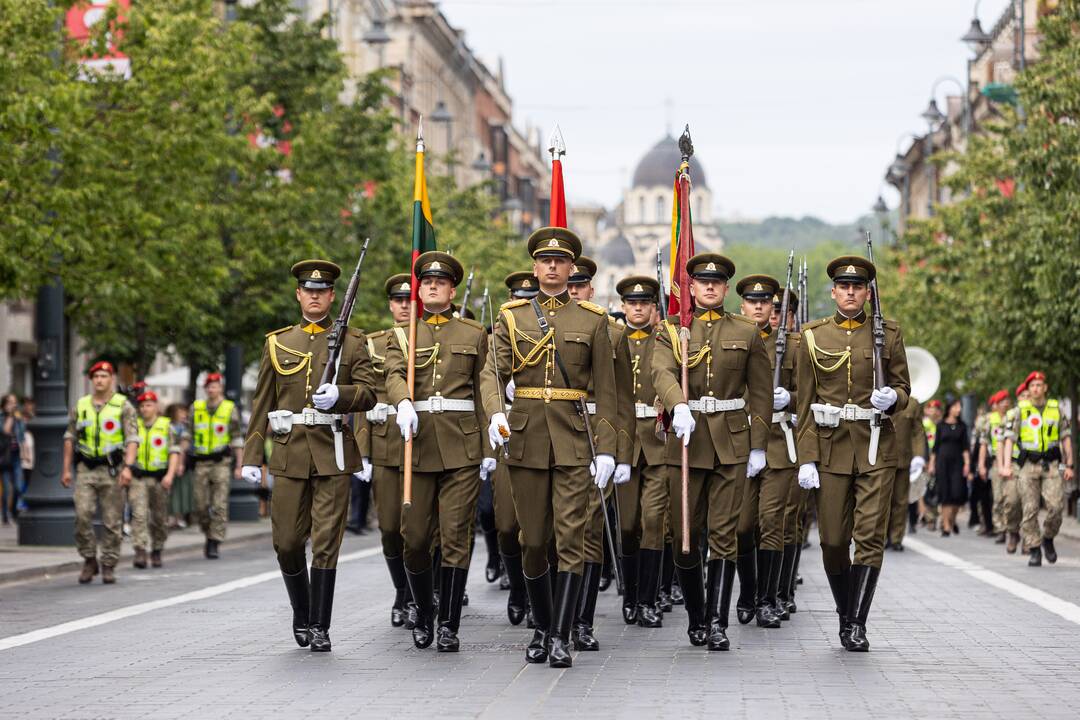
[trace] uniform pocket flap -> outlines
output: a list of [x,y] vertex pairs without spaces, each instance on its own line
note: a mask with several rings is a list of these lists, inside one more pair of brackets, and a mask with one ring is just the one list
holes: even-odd
[[740,350],[744,351],[748,350],[748,345],[746,341],[742,340],[721,340],[721,348],[724,350]]
[[739,432],[749,428],[749,423],[748,416],[743,411],[735,411],[725,413],[729,431],[734,432]]
[[580,413],[573,412],[570,418],[571,425],[575,431],[583,433],[586,431],[584,419],[581,417]]
[[591,335],[587,333],[577,332],[566,332],[562,334],[565,342],[572,342],[590,344],[591,340]]
[[528,414],[520,411],[511,410],[508,417],[509,426],[512,431],[520,431],[525,428],[528,420]]
[[461,430],[464,434],[471,434],[479,431],[479,427],[476,416],[473,414],[466,414],[458,419],[458,423]]
[[450,348],[452,353],[456,354],[477,355],[477,348],[472,345],[451,345]]

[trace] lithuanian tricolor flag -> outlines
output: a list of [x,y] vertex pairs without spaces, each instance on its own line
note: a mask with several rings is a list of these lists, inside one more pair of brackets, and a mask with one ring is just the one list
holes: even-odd
[[[689,164],[684,161],[680,165],[675,174],[673,190],[672,226],[669,264],[670,272],[670,290],[668,302],[668,315],[679,315],[681,324],[688,327],[692,317],[693,301],[690,296],[689,285],[690,279],[686,271],[686,263],[695,254],[689,198],[690,193]],[[687,301],[683,303],[683,292]]]
[[[436,241],[424,170],[424,156],[425,148],[422,133],[422,120],[421,118],[416,145],[413,216],[412,227],[412,250],[411,267],[415,262],[418,256],[422,253],[436,249]],[[413,272],[411,278],[411,289],[414,306],[420,309],[417,302],[418,283]]]

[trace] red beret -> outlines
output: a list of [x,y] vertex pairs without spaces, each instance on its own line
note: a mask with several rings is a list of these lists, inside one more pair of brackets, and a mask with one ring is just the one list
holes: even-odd
[[137,400],[140,403],[148,401],[156,402],[158,401],[158,397],[155,392],[151,391],[147,391],[138,395]]
[[992,395],[988,400],[988,404],[993,405],[1006,399],[1009,397],[1008,390],[1002,389]]
[[927,403],[927,407],[936,408],[942,408],[942,402],[937,399],[932,399]]
[[112,364],[107,361],[103,360],[95,363],[90,367],[87,373],[88,376],[92,376],[96,371],[105,371],[111,375],[115,375],[115,370]]
[[1024,382],[1025,386],[1034,380],[1040,380],[1044,382],[1046,381],[1046,376],[1044,372],[1038,371],[1032,371],[1027,377]]
[[211,372],[213,373],[208,373],[204,381],[204,387],[212,382],[222,382],[222,377],[221,373],[215,372]]
[[1020,384],[1017,388],[1015,393],[1019,398],[1019,395],[1027,390],[1027,382],[1026,380]]

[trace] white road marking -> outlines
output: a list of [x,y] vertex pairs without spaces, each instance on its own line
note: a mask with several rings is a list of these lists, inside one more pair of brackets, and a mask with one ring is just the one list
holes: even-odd
[[[25,633],[0,639],[0,651],[11,649],[78,631],[87,629],[169,607],[206,599],[282,577],[280,571],[274,570],[162,599],[140,603]],[[338,560],[338,565],[370,557],[382,553],[382,547],[376,547],[341,555]]]
[[905,537],[904,545],[924,556],[948,567],[965,573],[987,584],[1009,593],[1023,600],[1030,602],[1073,623],[1080,625],[1080,606],[1022,582],[1018,581],[947,552],[933,547],[921,541]]

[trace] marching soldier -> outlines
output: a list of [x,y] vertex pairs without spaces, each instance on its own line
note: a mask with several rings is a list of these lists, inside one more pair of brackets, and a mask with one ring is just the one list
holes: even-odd
[[[936,429],[943,416],[943,406],[941,401],[937,399],[931,399],[924,405],[922,422],[927,448],[927,456],[932,455],[936,442]],[[923,522],[931,531],[935,530],[939,511],[936,489],[928,486],[935,480],[927,474],[927,488],[919,499],[919,513]]]
[[135,409],[127,399],[115,390],[115,369],[107,360],[93,363],[88,372],[93,392],[80,398],[71,413],[64,439],[62,483],[65,488],[72,485],[74,461],[82,464],[74,483],[76,548],[85,561],[78,579],[80,584],[88,584],[99,571],[94,523],[95,512],[100,505],[104,534],[100,568],[103,584],[115,583],[115,569],[122,542],[123,488],[130,486],[139,440]]
[[903,540],[907,526],[910,483],[912,477],[921,474],[925,466],[927,451],[925,434],[919,422],[922,412],[920,403],[913,397],[909,397],[908,403],[900,410],[892,414],[892,420],[895,431],[897,447],[897,461],[890,505],[886,546],[895,551],[904,551]]
[[[302,316],[301,322],[268,333],[260,365],[249,428],[243,451],[243,477],[252,484],[261,483],[265,436],[269,433],[274,446],[267,465],[274,478],[271,512],[273,543],[293,610],[293,635],[298,645],[319,653],[332,650],[329,635],[338,555],[348,516],[351,474],[362,469],[361,455],[351,432],[346,439],[343,424],[345,414],[365,411],[375,404],[374,378],[363,332],[342,328],[341,349],[335,384],[313,385],[322,376],[328,357],[327,331],[334,325],[328,313],[335,297],[334,284],[341,271],[337,265],[323,260],[304,260],[293,265],[291,271],[298,283],[296,294]],[[309,538],[312,546],[310,583],[305,549]]]
[[206,399],[196,400],[192,405],[190,430],[193,440],[195,472],[194,501],[200,527],[205,536],[204,555],[207,559],[217,559],[219,555],[219,544],[225,539],[231,478],[241,479],[243,444],[239,409],[234,402],[225,398],[221,373],[208,373],[204,381]]
[[[773,298],[773,307],[769,323],[775,333],[783,322],[784,329],[788,334],[786,351],[781,379],[781,387],[788,389],[791,396],[786,410],[773,413],[774,422],[767,452],[767,462],[770,468],[778,469],[791,460],[787,446],[787,431],[781,423],[785,423],[793,434],[796,421],[794,410],[797,405],[794,393],[797,377],[794,367],[798,357],[797,348],[801,335],[795,331],[799,299],[794,290],[789,290],[788,316],[781,321],[782,301],[782,292]],[[805,510],[807,492],[798,486],[797,467],[793,462],[788,470],[787,490],[783,502],[783,550],[780,574],[774,610],[781,621],[788,621],[797,608],[794,598],[798,565],[801,552],[802,523]],[[775,335],[772,342],[765,340],[770,355],[770,361],[775,369]],[[779,429],[781,436],[777,437],[775,432]],[[777,395],[774,390],[774,406]]]
[[160,415],[157,394],[146,390],[137,397],[140,418],[138,422],[139,444],[133,474],[134,478],[129,488],[132,537],[135,553],[133,564],[135,568],[144,569],[147,565],[147,547],[151,547],[150,562],[154,568],[162,566],[162,553],[167,536],[167,514],[168,494],[179,468],[181,448],[180,437],[167,417]]
[[[1071,482],[1073,475],[1073,458],[1068,414],[1062,413],[1057,398],[1048,398],[1046,374],[1035,370],[1025,379],[1029,398],[1018,403],[1012,426],[1005,440],[1003,471],[1004,477],[1011,477],[1015,471],[1012,455],[1013,446],[1019,445],[1019,456],[1014,464],[1019,465],[1019,487],[1022,504],[1022,517],[1020,531],[1025,552],[1029,554],[1028,566],[1041,566],[1043,555],[1051,565],[1058,559],[1053,540],[1059,532],[1065,502],[1063,485]],[[1047,510],[1041,530],[1039,520],[1040,500]],[[1059,463],[1065,461],[1063,474],[1059,468]]]
[[465,273],[460,263],[445,252],[431,251],[418,256],[413,267],[420,285],[419,296],[424,308],[422,322],[417,323],[414,400],[410,400],[407,380],[409,352],[405,328],[396,325],[386,350],[386,381],[388,402],[397,407],[397,423],[404,440],[413,437],[411,504],[401,512],[406,574],[418,610],[412,635],[417,648],[427,648],[433,641],[433,584],[432,551],[437,527],[441,549],[437,649],[441,652],[457,652],[459,648],[458,630],[469,565],[480,480],[480,467],[490,474],[496,463],[490,452],[485,453],[481,430],[488,424],[483,408],[476,403],[488,350],[487,333],[477,321],[453,316],[451,302]]
[[[831,261],[826,271],[833,281],[832,296],[838,309],[834,315],[805,325],[798,360],[798,428],[799,482],[803,488],[817,488],[818,520],[824,566],[840,619],[840,639],[848,651],[869,651],[866,624],[881,566],[892,485],[897,462],[897,440],[890,415],[908,404],[910,384],[901,328],[895,321],[885,320],[882,356],[885,387],[875,388],[872,325],[864,308],[869,296],[869,283],[876,277],[876,266],[860,256],[842,256]],[[876,458],[871,450],[874,434],[880,432]],[[849,557],[849,546],[855,540],[854,564]],[[879,417],[880,431],[872,426]]]
[[988,399],[989,410],[981,427],[976,428],[980,432],[977,471],[983,479],[989,477],[993,499],[992,514],[993,531],[996,537],[995,544],[1003,544],[1007,542],[1002,479],[1000,472],[999,457],[1006,429],[1005,420],[1009,410],[1010,398],[1008,391],[1002,388]]
[[[692,645],[705,645],[717,652],[731,649],[726,633],[737,555],[736,531],[746,477],[757,477],[766,465],[766,449],[772,413],[772,386],[768,357],[759,330],[752,320],[724,312],[723,304],[735,267],[732,261],[719,254],[699,253],[686,262],[695,309],[690,334],[687,357],[682,358],[676,323],[668,319],[657,328],[652,360],[652,375],[657,392],[670,416],[673,433],[668,436],[667,449],[670,483],[670,504],[676,542],[675,563],[689,618],[688,634]],[[681,443],[689,446],[689,502],[690,550],[684,554],[679,538],[682,525]],[[707,531],[709,547],[707,596],[702,582],[700,542]],[[690,401],[685,400],[680,380],[682,363],[687,365]]]
[[[400,433],[392,429],[390,419],[396,415],[396,407],[389,402],[386,390],[386,370],[385,362],[387,347],[393,336],[391,330],[381,330],[367,335],[366,342],[375,377],[376,405],[363,416],[356,428],[356,440],[362,459],[362,469],[358,475],[362,481],[371,483],[377,521],[379,526],[383,553],[395,592],[395,597],[391,610],[391,623],[392,627],[411,626],[415,620],[409,618],[412,602],[407,583],[404,561],[404,543],[401,533],[402,492],[400,470],[403,453],[403,447]],[[399,273],[388,278],[384,286],[393,323],[406,323],[412,310],[410,281],[408,273]]]
[[[527,663],[549,662],[552,667],[570,667],[569,633],[579,597],[584,560],[584,538],[590,495],[605,488],[614,471],[617,446],[615,373],[606,312],[592,303],[573,301],[566,288],[573,264],[582,253],[579,237],[565,228],[547,227],[534,232],[527,243],[541,291],[534,299],[509,302],[502,307],[494,329],[494,349],[485,376],[484,403],[491,419],[488,431],[492,448],[508,442],[510,481],[523,544],[523,569],[536,629],[526,651]],[[591,417],[578,411],[591,379],[597,412]],[[506,414],[500,381],[514,380],[515,388],[511,410]],[[553,593],[548,551],[553,535],[558,562]]]
[[[582,651],[597,651],[600,647],[593,630],[595,608],[601,580],[601,573],[605,550],[605,523],[609,521],[603,509],[611,500],[613,489],[609,487],[604,490],[605,504],[601,504],[599,493],[590,495],[585,537],[585,561],[580,599],[572,633],[575,649]],[[618,393],[617,398],[617,411],[615,427],[617,434],[616,466],[613,478],[616,488],[630,481],[630,464],[633,448],[631,432],[633,424],[633,407],[627,393]],[[628,346],[622,327],[608,315],[608,335],[614,354],[616,385],[621,388],[631,387],[633,380]],[[575,262],[568,280],[568,290],[573,300],[590,302],[595,292],[592,281],[597,269],[596,262],[583,254]],[[637,567],[637,553],[627,553],[624,545],[624,555],[618,559],[624,580],[623,613],[624,621],[628,624],[636,623]],[[635,496],[634,501],[635,508],[629,508],[626,517],[619,513],[621,523],[628,523],[631,528],[636,527],[637,515]],[[590,400],[590,411],[595,412],[595,402]],[[636,537],[632,542],[633,548],[637,546]]]
[[629,276],[616,285],[626,319],[626,336],[630,353],[632,377],[631,382],[634,392],[634,423],[630,481],[616,486],[616,494],[619,501],[623,550],[638,548],[637,589],[636,598],[627,590],[624,596],[624,620],[629,620],[625,610],[627,598],[636,603],[633,619],[642,627],[661,627],[663,614],[657,604],[665,541],[666,520],[669,509],[669,490],[664,441],[657,436],[657,398],[651,374],[651,364],[659,286],[656,279],[645,276]]
[[533,275],[532,270],[513,272],[506,276],[504,282],[508,289],[512,299],[528,299],[536,296],[539,291],[539,286],[537,278]]

